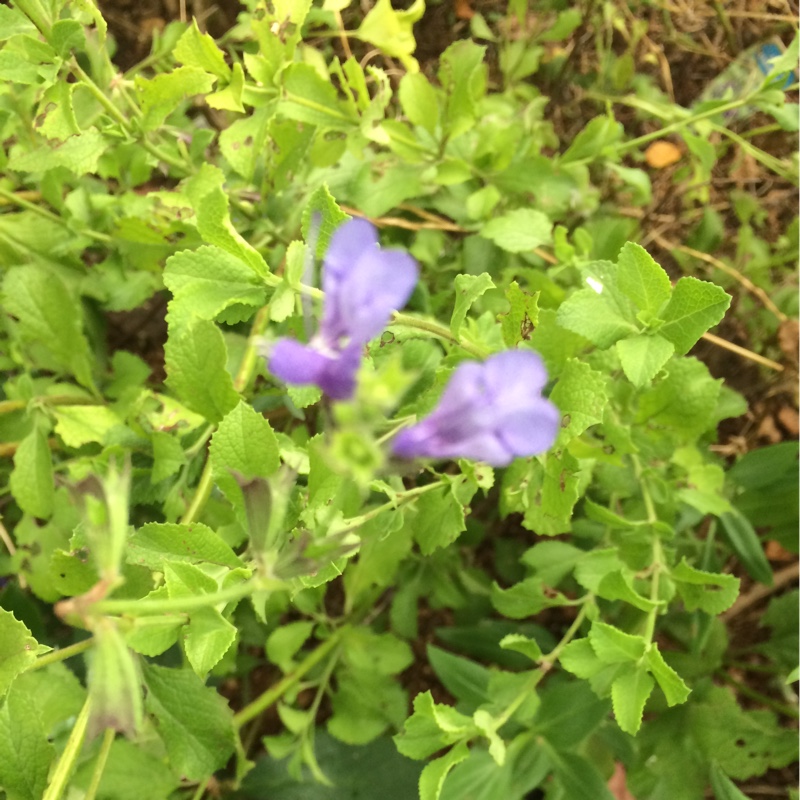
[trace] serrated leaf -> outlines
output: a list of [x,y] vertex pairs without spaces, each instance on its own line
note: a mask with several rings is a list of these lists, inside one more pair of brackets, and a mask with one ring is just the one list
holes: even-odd
[[433,135],[439,120],[439,108],[436,88],[432,86],[427,77],[419,72],[408,72],[401,79],[398,92],[398,97],[406,117],[415,125],[422,127]]
[[37,426],[20,443],[14,455],[14,468],[9,479],[10,490],[19,507],[25,512],[41,519],[48,519],[52,513],[55,493],[51,452],[45,435]]
[[671,576],[674,581],[688,611],[700,609],[710,614],[717,615],[728,609],[734,602],[738,596],[740,581],[735,576],[701,571],[690,566],[684,557],[681,562],[671,570]]
[[532,209],[517,209],[496,217],[485,224],[480,231],[480,235],[492,241],[503,250],[514,253],[529,252],[552,241],[552,222],[547,215],[540,211]]
[[604,575],[600,581],[596,591],[599,596],[611,600],[621,600],[640,610],[648,612],[656,608],[658,604],[640,595],[633,589],[631,580],[627,572],[622,570],[615,570]]
[[501,648],[510,650],[521,653],[536,663],[542,658],[543,654],[537,641],[520,634],[507,634],[499,643]]
[[222,89],[206,96],[206,103],[212,108],[237,112],[244,113],[245,109],[242,103],[242,98],[245,82],[245,78],[244,71],[241,64],[237,62],[233,64],[233,66],[230,77],[230,81],[229,85]]
[[436,705],[429,690],[414,697],[413,706],[413,713],[405,722],[403,731],[393,738],[399,752],[407,757],[415,759],[424,759],[446,746],[450,745],[469,735],[474,727],[471,719],[448,706]]
[[680,279],[674,287],[670,301],[660,316],[665,322],[659,329],[659,334],[673,344],[677,355],[685,355],[704,333],[721,321],[731,302],[731,297],[721,287],[686,275]]
[[550,589],[546,591],[542,579],[538,577],[529,577],[505,590],[500,588],[497,583],[493,583],[491,591],[491,601],[493,606],[500,614],[511,619],[522,619],[532,616],[549,607],[562,605],[567,601],[561,593],[553,593]]
[[142,78],[139,74],[135,78],[135,88],[143,114],[141,124],[144,131],[157,130],[182,101],[191,96],[210,92],[216,79],[204,70],[196,67],[183,66],[166,73],[162,73],[151,79]]
[[167,479],[180,470],[188,462],[182,445],[177,437],[166,432],[157,430],[152,432],[150,436],[153,449],[153,466],[151,476],[151,482],[155,484]]
[[173,55],[177,61],[186,66],[199,68],[215,75],[224,80],[228,80],[230,76],[230,69],[226,63],[224,54],[216,44],[211,36],[206,33],[201,33],[197,25],[197,20],[193,19],[191,24],[178,41],[173,50]]
[[221,422],[211,441],[210,456],[216,483],[233,505],[243,525],[247,525],[245,503],[239,479],[267,478],[279,468],[280,462],[278,444],[269,422],[244,401],[240,402]]
[[565,450],[560,452],[552,450],[546,454],[544,466],[537,460],[531,461],[523,523],[524,527],[541,535],[554,535],[567,532],[571,529],[572,512],[580,494],[579,462]]
[[474,302],[487,291],[495,286],[493,281],[487,272],[476,276],[465,274],[459,275],[454,279],[455,302],[450,324],[450,330],[454,337],[458,338],[467,313]]
[[179,524],[175,523],[147,523],[128,539],[126,545],[127,563],[145,566],[152,570],[163,571],[167,562],[209,563],[232,568],[241,567],[243,563],[230,547],[214,530],[200,523]]
[[23,623],[17,620],[11,612],[0,607],[0,699],[7,692],[15,677],[30,667],[36,660],[40,646]]
[[693,358],[684,358],[670,360],[668,374],[657,382],[653,387],[644,391],[640,397],[637,421],[651,420],[655,423],[671,427],[692,441],[713,423],[713,415],[717,399],[719,395],[721,382],[712,378],[705,364]]
[[267,139],[268,126],[272,118],[273,112],[271,108],[257,109],[251,116],[236,120],[219,134],[219,144],[220,150],[225,159],[236,172],[248,181],[252,181],[257,161],[263,155]]
[[281,625],[268,636],[266,643],[266,655],[270,661],[280,667],[283,672],[289,672],[293,664],[293,658],[312,633],[316,623],[308,620],[302,620]]
[[438,800],[446,777],[452,768],[467,758],[470,751],[465,742],[459,742],[446,754],[427,764],[420,775],[419,784],[419,794],[420,800]]
[[655,683],[644,667],[630,666],[612,682],[612,703],[615,719],[622,730],[631,735],[635,735],[640,728],[645,704],[651,693]]
[[226,369],[227,361],[227,351],[222,334],[215,324],[207,320],[195,319],[175,335],[169,337],[164,349],[167,375],[166,383],[190,409],[202,415],[210,422],[218,422],[239,403],[239,396],[234,388],[232,378]]
[[559,435],[560,442],[565,443],[581,434],[591,426],[602,422],[604,411],[608,401],[607,378],[604,374],[591,368],[586,362],[576,359],[570,359],[566,363],[550,396],[551,400],[562,414],[562,429]]
[[[302,218],[302,232],[304,238],[309,244],[316,235],[316,259],[323,259],[335,230],[350,217],[341,210],[326,184],[322,184],[310,196],[303,211]],[[302,274],[299,270],[302,261],[298,259],[294,266],[293,274],[287,272],[286,276],[290,286],[296,288],[302,279]],[[287,271],[289,266],[287,253]],[[318,228],[313,227],[318,224]]]
[[26,693],[15,688],[10,693],[0,711],[0,784],[4,787],[8,800],[40,800],[44,796],[50,765],[55,755],[55,749],[49,741],[33,698]]
[[639,310],[655,316],[661,307],[670,299],[671,287],[669,277],[664,269],[658,265],[645,249],[629,241],[622,247],[617,262],[617,287]]
[[654,643],[649,646],[646,657],[647,667],[659,685],[667,700],[668,705],[672,706],[684,703],[690,694],[690,690],[678,673],[667,664],[659,650],[658,645]]
[[61,279],[50,270],[31,264],[22,267],[14,267],[8,271],[3,282],[4,310],[18,318],[19,332],[24,341],[32,342],[46,349],[56,365],[72,373],[84,387],[93,388],[88,342],[82,331],[82,314],[80,305]]
[[538,301],[540,292],[529,294],[522,291],[516,281],[512,281],[506,290],[506,298],[511,306],[508,313],[500,316],[501,328],[504,342],[509,349],[515,347],[519,342],[529,338],[538,321]]
[[218,247],[247,263],[258,276],[265,276],[269,271],[264,258],[235,229],[230,218],[228,197],[224,190],[225,176],[221,169],[205,162],[199,171],[184,182],[183,187],[195,211],[198,232],[207,243]]
[[106,440],[106,435],[113,427],[123,425],[122,420],[113,410],[106,406],[61,406],[56,409],[56,417],[55,432],[68,447],[78,448],[88,443],[93,442],[104,444]]
[[58,167],[63,167],[78,176],[96,172],[99,159],[108,148],[109,142],[100,132],[93,128],[67,138],[51,146],[44,146],[28,151],[15,151],[8,160],[8,170],[32,173],[43,173]]
[[616,341],[616,348],[625,376],[638,388],[647,385],[667,362],[674,352],[674,345],[659,335],[649,335],[643,334]]
[[581,678],[589,679],[607,666],[598,657],[588,638],[582,638],[568,643],[559,656],[559,662],[564,669]]
[[237,638],[238,629],[217,610],[213,608],[202,608],[191,613],[189,623],[184,630],[182,641],[189,662],[197,675],[203,678],[220,661]]
[[204,246],[192,251],[183,251],[169,257],[164,272],[164,284],[174,295],[169,304],[168,319],[170,326],[181,327],[195,317],[212,320],[229,307],[240,304],[257,308],[265,303],[265,286],[254,270],[237,257],[215,246]]
[[398,58],[408,72],[418,72],[419,65],[412,55],[416,47],[413,30],[413,26],[422,16],[425,10],[425,0],[414,0],[410,7],[404,10],[395,10],[392,6],[390,0],[378,0],[362,21],[357,32],[358,38],[371,44],[383,51],[387,55]]
[[278,104],[278,112],[288,118],[325,128],[348,131],[358,125],[358,118],[339,98],[333,85],[323,79],[310,64],[294,63],[287,66],[281,73],[282,80],[281,99]]
[[437,549],[452,544],[465,529],[465,520],[464,505],[468,502],[477,489],[477,486],[464,484],[460,491],[456,491],[460,482],[454,482],[440,489],[436,489],[421,496],[416,502],[416,513],[413,533],[423,555],[429,555]]
[[147,687],[146,708],[155,718],[157,732],[165,744],[172,768],[189,780],[201,781],[226,764],[235,749],[235,734],[233,724],[233,714],[226,702],[213,688],[206,687],[201,679],[191,670],[166,668],[147,664],[143,675]]
[[631,661],[637,661],[642,658],[645,653],[648,643],[643,637],[625,633],[617,628],[602,622],[596,621],[592,624],[588,638],[599,659],[606,664],[613,664]]
[[559,325],[584,337],[602,349],[606,349],[619,340],[638,333],[638,328],[618,305],[607,287],[603,287],[603,291],[598,293],[594,288],[581,289],[571,295],[559,308],[557,314],[557,321]]

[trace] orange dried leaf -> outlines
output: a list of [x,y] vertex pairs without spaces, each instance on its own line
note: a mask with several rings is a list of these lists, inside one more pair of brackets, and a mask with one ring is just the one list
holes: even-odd
[[661,169],[671,165],[679,161],[682,155],[680,149],[675,145],[668,141],[660,140],[652,143],[645,151],[645,159],[648,165],[657,169]]

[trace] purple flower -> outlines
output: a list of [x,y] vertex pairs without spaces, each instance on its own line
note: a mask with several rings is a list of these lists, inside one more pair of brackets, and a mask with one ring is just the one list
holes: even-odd
[[376,228],[366,220],[352,219],[339,227],[333,235],[324,260],[323,271],[324,310],[319,329],[307,346],[290,339],[281,339],[271,348],[268,369],[277,377],[286,382],[296,384],[315,384],[333,399],[346,399],[352,396],[363,347],[386,327],[393,311],[405,305],[419,277],[414,259],[402,251],[380,250]]
[[400,432],[393,442],[393,453],[398,457],[467,458],[485,462],[493,466],[507,466],[515,457],[536,455],[549,449],[555,441],[560,425],[560,413],[552,403],[540,395],[547,380],[547,374],[540,357],[532,351],[512,350],[493,355],[484,362],[465,362],[457,368],[444,391],[438,405],[430,415],[417,424]]

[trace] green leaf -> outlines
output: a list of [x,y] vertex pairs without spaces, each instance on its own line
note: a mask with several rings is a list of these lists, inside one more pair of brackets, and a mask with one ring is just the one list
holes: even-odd
[[639,329],[630,319],[626,309],[620,306],[607,286],[603,286],[600,293],[594,288],[581,289],[571,295],[558,309],[557,320],[559,325],[586,338],[602,349],[606,349],[619,340],[638,333]]
[[414,697],[413,706],[413,713],[405,722],[403,731],[393,738],[399,753],[414,759],[424,759],[443,748],[469,736],[474,729],[473,720],[448,706],[436,704],[429,690]]
[[637,661],[643,657],[646,651],[648,643],[643,637],[625,633],[617,628],[602,622],[594,621],[589,633],[589,640],[599,659],[606,664],[624,663],[630,661]]
[[476,708],[481,705],[491,701],[489,690],[489,682],[491,674],[487,668],[474,662],[469,659],[453,654],[429,644],[427,648],[427,654],[430,665],[446,689],[458,700],[472,708]]
[[605,663],[600,660],[588,638],[582,638],[568,643],[559,656],[559,662],[564,669],[582,679],[589,679],[606,667]]
[[53,512],[54,494],[54,485],[52,459],[46,436],[39,427],[35,427],[20,443],[14,456],[14,468],[10,476],[9,485],[12,495],[21,509],[32,516],[42,519],[48,519]]
[[470,40],[462,40],[452,43],[441,55],[438,76],[446,98],[446,106],[442,122],[442,126],[446,135],[453,139],[469,130],[478,116],[478,104],[485,94],[487,81],[487,67],[485,61],[486,48]]
[[177,61],[186,66],[199,68],[227,81],[230,76],[230,69],[226,63],[224,54],[210,35],[200,32],[195,18],[191,25],[180,38],[173,49],[173,55]]
[[223,336],[215,324],[207,320],[195,319],[175,335],[169,337],[165,346],[165,357],[167,377],[166,383],[190,409],[202,415],[210,422],[218,422],[239,403],[239,396],[234,388],[232,378],[226,369],[227,353]]
[[315,626],[315,621],[301,620],[284,624],[275,629],[268,637],[266,643],[266,654],[268,659],[279,667],[284,673],[288,673],[294,665],[294,657],[310,636]]
[[450,324],[450,330],[454,337],[458,338],[468,310],[476,300],[488,290],[494,288],[495,284],[487,272],[476,276],[467,274],[457,275],[454,281],[455,295],[455,303]]
[[602,373],[593,369],[584,361],[577,359],[569,359],[561,371],[557,382],[550,396],[551,400],[562,414],[562,429],[559,435],[559,443],[566,443],[585,432],[589,427],[602,422],[604,410],[608,402],[607,377]]
[[658,335],[651,335],[643,334],[616,341],[616,349],[625,375],[637,388],[641,388],[649,383],[667,362],[674,352],[674,345],[669,341]]
[[662,306],[671,298],[671,286],[669,278],[665,270],[657,264],[645,249],[636,244],[628,242],[623,247],[619,255],[617,265],[617,287],[634,305],[637,309],[655,317]]
[[213,321],[222,311],[234,305],[244,305],[258,308],[265,303],[265,290],[263,282],[253,270],[239,258],[215,246],[203,246],[196,250],[179,252],[168,259],[163,276],[165,286],[174,294],[170,302],[167,317],[170,326],[181,327],[195,317]]
[[246,112],[242,101],[242,97],[245,85],[245,78],[244,71],[240,63],[236,62],[233,67],[229,85],[222,89],[206,96],[206,103],[212,108],[242,113]]
[[0,41],[4,41],[18,34],[35,34],[36,30],[35,25],[17,8],[13,8],[6,6],[0,6]]
[[146,708],[155,718],[157,732],[164,742],[173,768],[179,774],[192,781],[201,781],[225,765],[235,750],[235,734],[233,724],[233,714],[226,702],[213,688],[206,687],[201,679],[190,670],[168,668],[147,664],[143,675],[147,687]]
[[189,66],[183,66],[166,73],[162,73],[149,80],[136,74],[134,81],[135,90],[144,116],[140,123],[144,132],[157,130],[182,101],[189,97],[210,92],[216,79],[201,68]]
[[444,755],[427,764],[420,775],[419,784],[419,794],[420,800],[437,800],[440,796],[445,779],[452,768],[457,764],[465,760],[469,755],[469,749],[465,742],[460,742]]
[[439,121],[439,108],[437,92],[426,76],[419,72],[407,72],[400,81],[398,94],[401,105],[406,116],[413,124],[423,128],[433,136]]
[[510,308],[508,313],[500,316],[501,328],[504,342],[508,348],[513,348],[521,341],[530,338],[531,333],[537,324],[539,311],[538,302],[540,293],[529,294],[521,290],[517,282],[513,280],[506,290],[506,298],[509,302]]
[[670,360],[668,374],[651,388],[644,391],[640,398],[637,420],[640,422],[650,420],[655,423],[671,427],[693,441],[714,422],[712,417],[720,389],[721,381],[714,380],[703,363],[693,358],[684,358]]
[[49,741],[34,700],[30,695],[15,688],[11,690],[0,712],[0,782],[8,800],[41,800],[45,793],[50,765],[55,755],[55,749]]
[[645,704],[651,693],[655,683],[644,667],[630,665],[612,683],[612,704],[615,718],[621,729],[631,735],[635,735],[640,729]]
[[564,165],[575,162],[592,161],[601,157],[610,157],[613,153],[613,146],[622,139],[624,132],[623,125],[610,116],[601,116],[590,120],[582,130],[575,136],[570,145],[560,159],[560,164]]
[[291,119],[334,130],[352,131],[358,124],[358,116],[340,100],[332,83],[325,81],[310,64],[294,63],[288,65],[281,74],[282,80],[281,99],[278,104],[278,113]]
[[225,177],[221,169],[205,162],[200,170],[182,185],[195,211],[198,232],[207,243],[218,247],[243,261],[259,276],[265,276],[269,271],[263,257],[234,228],[230,218],[228,198],[223,187]]
[[413,31],[413,26],[422,16],[425,10],[425,0],[415,0],[407,10],[395,10],[392,6],[390,0],[378,0],[364,18],[357,31],[357,35],[360,40],[368,42],[381,50],[387,55],[398,58],[408,72],[418,72],[419,65],[412,55],[416,47]]
[[[110,800],[141,800],[144,796],[151,800],[166,800],[174,795],[180,784],[180,780],[164,762],[163,758],[156,755],[139,745],[117,737],[112,743],[98,788],[97,797],[106,798]],[[96,760],[89,760],[78,767],[74,782],[76,787],[83,788],[88,787],[97,766]]]
[[469,502],[477,487],[473,485],[463,485],[469,496],[463,496],[457,490],[460,483],[457,479],[441,489],[436,489],[421,496],[416,502],[416,511],[413,533],[423,555],[429,555],[437,549],[451,545],[465,529],[465,520],[464,505]]
[[666,698],[669,706],[678,705],[684,703],[690,694],[690,690],[681,677],[665,661],[656,643],[652,643],[647,651],[646,660],[648,669],[658,683]]
[[717,763],[712,762],[711,767],[711,783],[714,794],[715,800],[748,800],[747,796],[741,792],[731,780],[724,772]]
[[243,563],[230,547],[214,530],[200,523],[179,524],[173,523],[147,523],[127,540],[126,549],[127,563],[145,566],[152,570],[163,571],[168,562],[207,563],[232,568],[241,567]]
[[41,79],[39,68],[34,64],[27,61],[22,54],[5,50],[0,50],[0,80],[11,83],[15,83],[23,85],[32,85],[40,83]]
[[531,460],[528,485],[525,499],[526,503],[523,524],[527,529],[535,531],[540,535],[549,536],[567,532],[571,529],[572,512],[580,494],[579,462],[566,451],[551,451],[544,456],[545,462],[543,467],[539,460]]
[[[316,234],[316,259],[323,259],[328,248],[333,234],[338,227],[349,218],[347,214],[341,210],[326,184],[322,184],[310,196],[303,211],[302,220],[302,230],[303,236],[308,243]],[[287,274],[289,285],[296,290],[302,278],[301,270],[304,265],[304,259],[297,259],[294,276]],[[319,222],[319,230],[314,230],[312,224],[317,218]]]
[[180,470],[188,462],[182,445],[177,437],[164,431],[155,430],[150,434],[153,450],[153,467],[151,475],[151,483],[156,484],[170,477]]
[[266,146],[268,126],[273,116],[272,108],[257,109],[251,116],[236,120],[221,132],[219,136],[219,143],[220,151],[228,163],[237,173],[248,181],[253,181],[256,165],[263,154]]
[[238,629],[217,610],[213,608],[202,608],[191,613],[189,623],[184,630],[182,641],[188,661],[198,676],[203,677],[220,661],[236,640]]
[[23,623],[17,620],[11,612],[0,607],[0,697],[4,696],[15,677],[30,667],[36,660],[40,646]]
[[648,612],[657,607],[657,603],[650,600],[637,593],[632,586],[632,580],[627,571],[617,570],[605,574],[600,581],[596,591],[599,596],[611,600],[621,600],[640,610]]
[[599,771],[595,764],[574,753],[568,752],[559,752],[555,761],[556,784],[560,784],[562,792],[561,796],[570,800],[616,800],[607,787],[606,779]]
[[44,146],[28,151],[14,151],[8,161],[8,170],[40,174],[59,167],[63,167],[78,176],[96,172],[99,159],[108,148],[110,142],[99,132],[93,128],[72,136],[52,146]]
[[31,264],[21,267],[15,267],[8,270],[2,285],[6,312],[16,317],[19,334],[24,341],[34,343],[37,348],[43,348],[51,359],[53,366],[70,371],[84,387],[93,388],[89,344],[82,331],[82,313],[80,305],[62,280],[50,270]]
[[513,619],[523,619],[537,614],[545,608],[562,605],[567,601],[561,593],[554,593],[549,590],[545,591],[545,587],[541,578],[537,577],[529,577],[505,590],[501,589],[497,583],[493,583],[491,593],[491,602],[495,609],[504,616]]
[[55,432],[68,447],[78,448],[90,442],[102,444],[106,443],[106,435],[112,428],[123,425],[122,419],[110,408],[106,406],[75,406],[61,406],[56,409],[56,417]]
[[734,576],[701,571],[690,566],[684,557],[680,563],[672,569],[671,576],[674,581],[688,611],[699,609],[714,615],[720,614],[731,606],[738,596],[740,581]]
[[768,586],[773,585],[773,573],[765,554],[760,538],[750,522],[739,510],[735,507],[719,516],[726,539],[736,555],[751,577]]
[[536,640],[527,637],[521,634],[507,634],[499,643],[500,647],[506,649],[521,653],[533,661],[538,662],[543,656],[542,650]]
[[713,284],[687,276],[680,279],[675,286],[670,301],[660,315],[664,323],[659,329],[659,334],[673,344],[677,355],[685,355],[706,331],[720,322],[731,302],[731,297],[721,288]]
[[225,416],[211,440],[210,455],[215,482],[233,505],[242,524],[247,526],[246,508],[240,481],[255,478],[266,478],[276,472],[280,465],[278,444],[269,422],[244,401],[240,403]]
[[552,241],[552,221],[541,211],[521,208],[506,213],[491,220],[482,227],[480,235],[492,241],[499,247],[506,251],[516,253],[529,252]]
[[561,753],[575,748],[607,721],[610,703],[597,697],[588,684],[582,681],[568,680],[552,675],[539,690],[541,703],[534,719],[534,727],[537,734],[545,737],[549,743]]
[[178,640],[178,636],[187,621],[184,614],[165,615],[161,616],[149,616],[139,617],[134,620],[131,628],[125,632],[125,642],[135,652],[145,656],[152,657],[160,655],[175,644]]

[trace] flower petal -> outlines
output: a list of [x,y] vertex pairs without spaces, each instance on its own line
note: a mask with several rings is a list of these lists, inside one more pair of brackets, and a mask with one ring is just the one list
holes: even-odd
[[549,400],[538,398],[532,402],[528,408],[512,412],[501,419],[497,427],[497,435],[510,452],[517,456],[532,456],[547,451],[554,443],[559,431],[561,417],[559,411]]
[[301,385],[314,384],[333,399],[346,399],[352,396],[355,386],[355,374],[359,366],[360,348],[349,348],[339,353],[329,355],[318,350],[312,345],[304,345],[293,339],[281,339],[275,343],[271,349],[268,365],[269,371],[276,377],[287,383]]
[[340,286],[362,255],[372,250],[379,251],[378,235],[376,228],[368,220],[354,218],[345,222],[338,227],[333,234],[324,259],[322,282],[322,287],[327,297],[336,294]]

